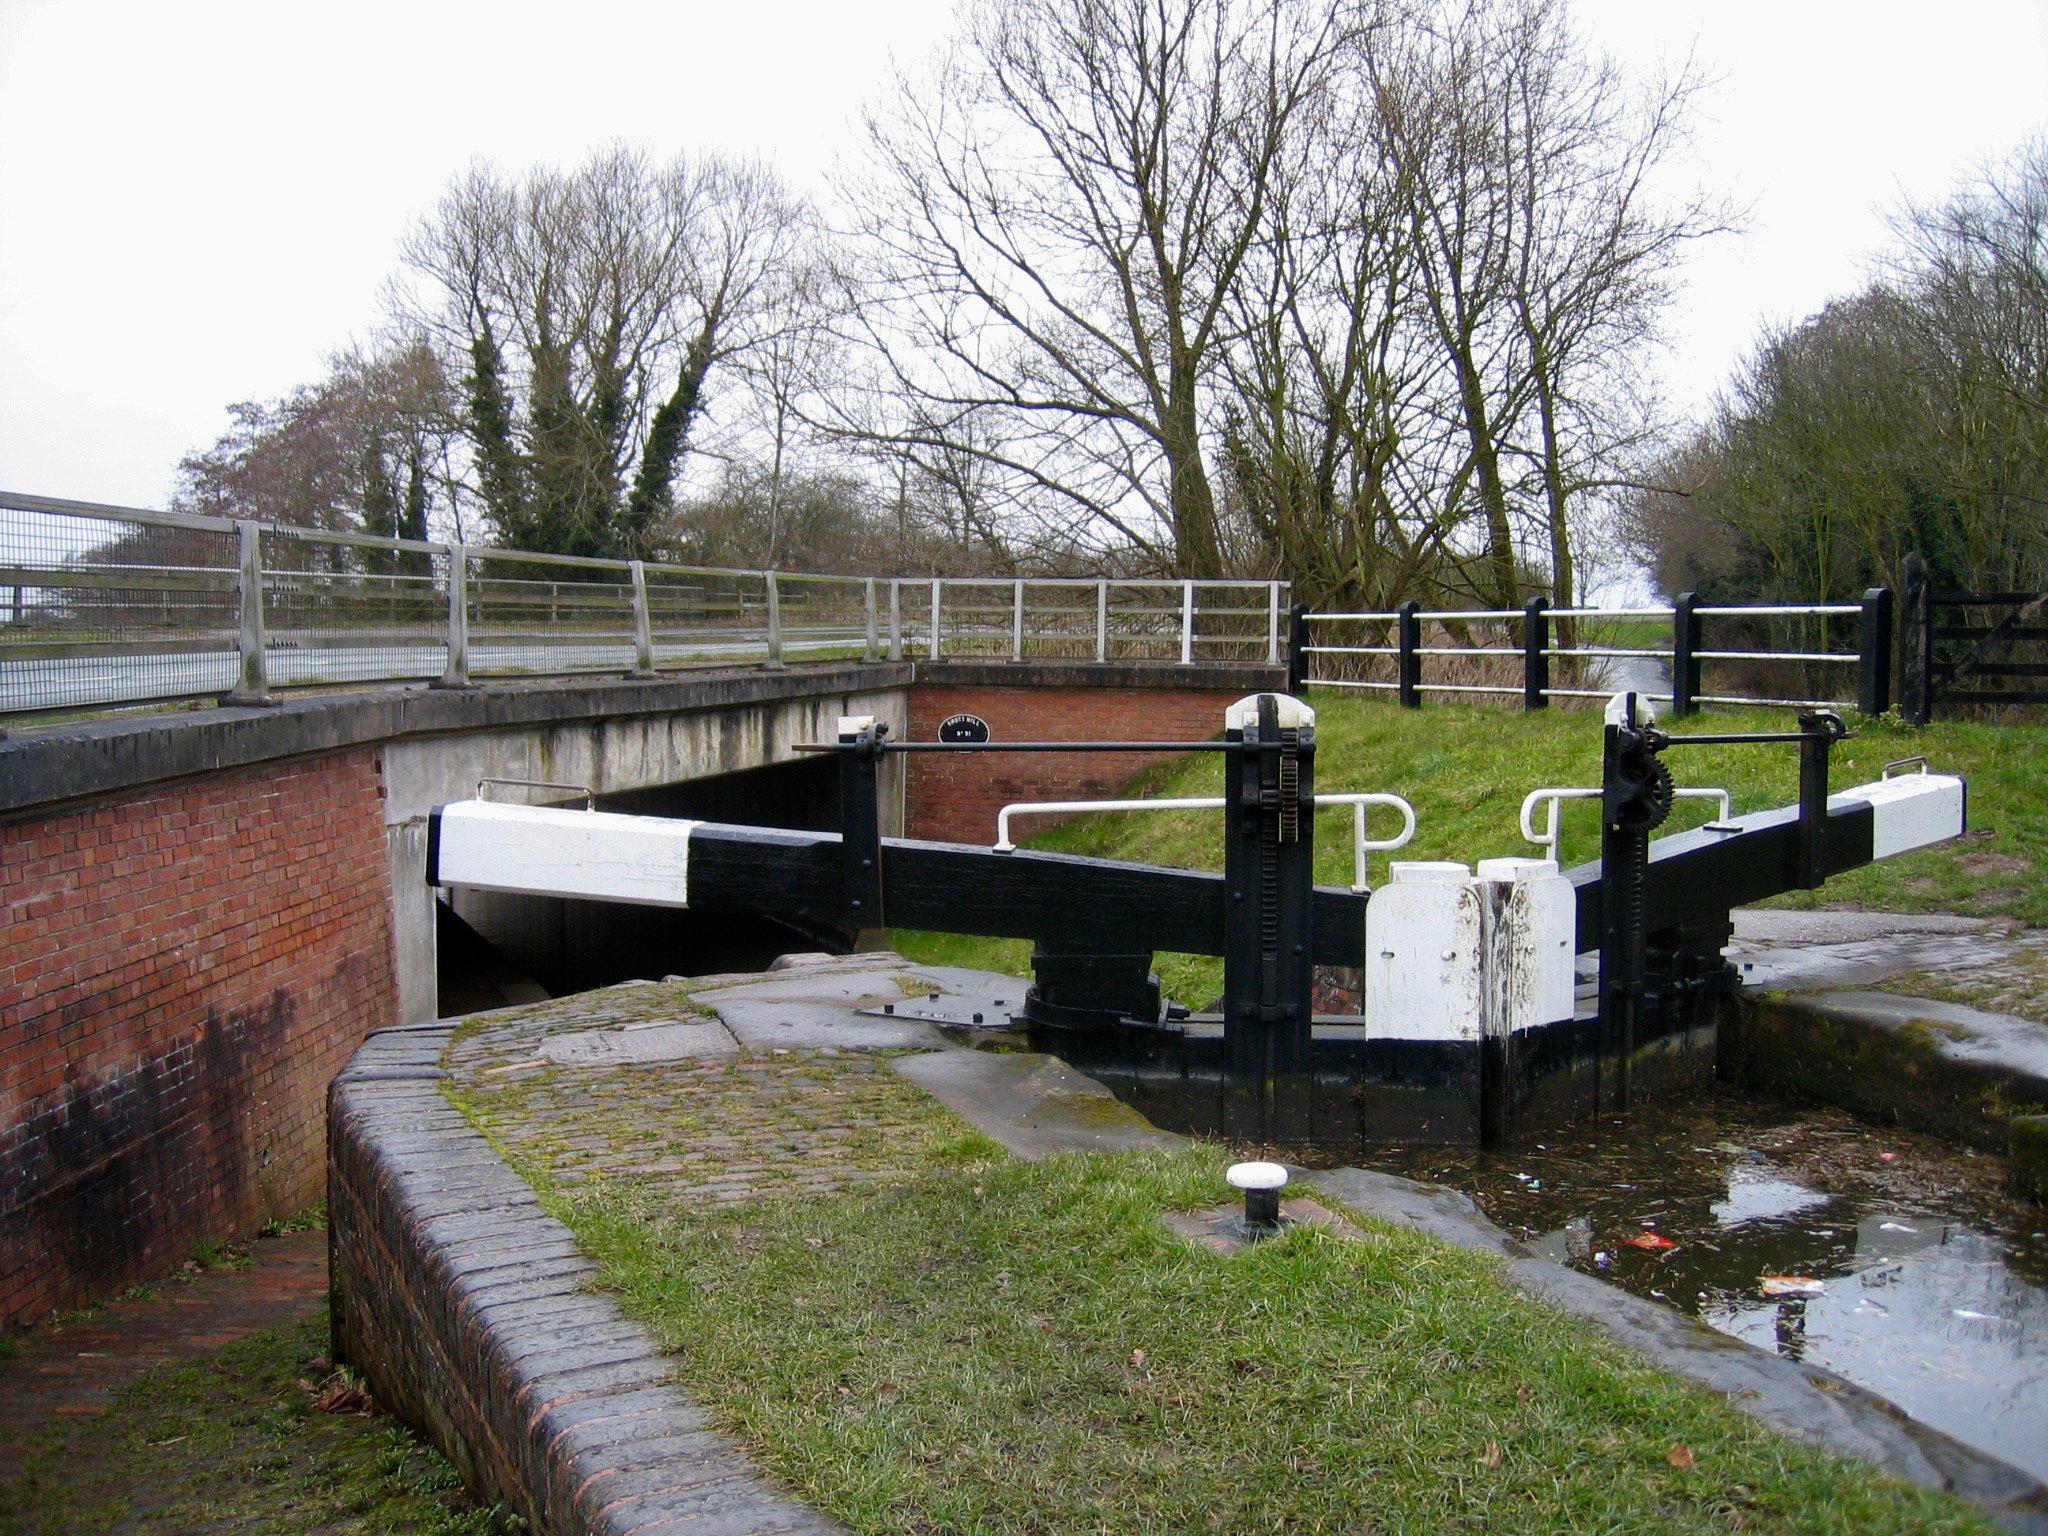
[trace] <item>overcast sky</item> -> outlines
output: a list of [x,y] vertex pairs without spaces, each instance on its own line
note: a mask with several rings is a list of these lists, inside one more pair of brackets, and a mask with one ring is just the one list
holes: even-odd
[[[160,507],[181,454],[220,435],[230,401],[274,397],[321,374],[327,354],[372,330],[400,235],[469,160],[573,162],[606,140],[767,155],[798,185],[811,185],[851,142],[854,117],[897,59],[919,58],[947,29],[951,0],[896,0],[534,4],[516,0],[355,0],[343,5],[203,0],[0,0],[0,489]],[[1696,173],[1750,211],[1749,231],[1700,250],[1689,269],[1665,374],[1676,400],[1701,401],[1767,324],[1796,319],[1857,284],[1886,237],[1882,214],[1908,196],[1935,199],[1972,166],[2048,129],[2048,0],[1857,0],[1577,0],[1585,31],[1626,63],[1644,68],[1694,52],[1719,82],[1700,115]]]

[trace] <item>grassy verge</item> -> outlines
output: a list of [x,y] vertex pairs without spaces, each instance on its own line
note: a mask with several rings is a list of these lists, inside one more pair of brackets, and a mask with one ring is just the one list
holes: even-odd
[[1710,1395],[1663,1376],[1507,1289],[1490,1261],[1372,1223],[1363,1242],[1304,1229],[1234,1258],[1191,1247],[1161,1225],[1159,1213],[1224,1201],[1221,1148],[1009,1162],[972,1137],[931,1136],[915,1170],[831,1199],[764,1199],[726,1208],[661,1200],[652,1186],[596,1180],[560,1188],[532,1169],[550,1203],[605,1266],[605,1280],[666,1342],[685,1385],[795,1489],[862,1533],[1375,1531],[1986,1531],[1952,1500],[1905,1488],[1772,1435]]
[[[1310,696],[1318,711],[1317,784],[1322,791],[1383,791],[1405,795],[1418,809],[1418,834],[1408,849],[1371,857],[1370,880],[1382,884],[1390,858],[1462,860],[1532,853],[1517,824],[1521,800],[1536,786],[1597,785],[1602,751],[1599,715],[1580,711],[1519,712],[1495,707],[1432,703],[1415,712],[1342,690],[1317,689]],[[2048,758],[2039,728],[1943,723],[1916,730],[1883,718],[1855,718],[1854,738],[1836,748],[1831,781],[1836,789],[1877,779],[1888,762],[1920,754],[1936,771],[1961,773],[1969,780],[1971,833],[1954,843],[1892,859],[1831,880],[1821,891],[1783,896],[1778,905],[1810,907],[1836,903],[1899,912],[1960,912],[2048,927],[2048,882],[2035,877],[2048,863]],[[1031,846],[1178,867],[1221,868],[1221,818],[1214,812],[1085,818],[1034,838]],[[1738,813],[1789,804],[1797,799],[1796,757],[1789,745],[1675,747],[1667,756],[1679,785],[1728,788]],[[1131,793],[1188,796],[1219,794],[1222,764],[1212,755],[1197,755],[1135,783]],[[1170,994],[1200,1007],[1221,991],[1221,962],[1209,958],[1160,955],[1157,966]],[[1348,813],[1326,809],[1317,819],[1317,879],[1347,885],[1353,877]],[[1795,729],[1791,712],[1710,712],[1669,725],[1675,735]],[[1564,806],[1562,857],[1568,865],[1597,858],[1598,810],[1588,802]],[[954,940],[944,963],[1017,971],[1016,946]],[[1666,832],[1709,820],[1712,802],[1679,802]],[[939,958],[929,939],[914,934],[898,946],[922,962]]]
[[366,1401],[325,1362],[328,1326],[325,1310],[301,1323],[251,1334],[202,1361],[159,1369],[120,1389],[105,1414],[55,1422],[29,1445],[20,1477],[0,1484],[0,1532],[8,1536],[49,1536],[88,1531],[176,1534],[197,1531],[359,1536],[484,1536],[501,1527],[467,1498],[451,1465],[395,1421],[367,1410]]

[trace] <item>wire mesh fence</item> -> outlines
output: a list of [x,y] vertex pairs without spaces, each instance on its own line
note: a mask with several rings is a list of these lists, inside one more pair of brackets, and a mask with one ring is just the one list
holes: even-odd
[[673,668],[879,657],[1276,663],[1283,657],[1288,591],[1286,583],[868,577],[661,565],[381,538],[356,533],[259,524],[0,493],[0,714],[47,713],[213,696],[258,703],[277,689],[423,679],[456,686],[480,679],[587,673],[642,675]]
[[24,498],[0,503],[0,696],[11,709],[46,709],[221,691],[233,686],[237,669],[239,590],[237,534],[231,522],[203,518],[117,514],[111,509],[62,510],[58,506]]

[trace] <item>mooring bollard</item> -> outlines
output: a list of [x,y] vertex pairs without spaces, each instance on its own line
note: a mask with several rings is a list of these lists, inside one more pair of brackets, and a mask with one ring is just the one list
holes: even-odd
[[1281,1228],[1280,1192],[1290,1180],[1285,1166],[1265,1161],[1251,1161],[1234,1164],[1226,1172],[1226,1180],[1231,1186],[1244,1192],[1245,1225],[1249,1236],[1255,1239],[1276,1234]]

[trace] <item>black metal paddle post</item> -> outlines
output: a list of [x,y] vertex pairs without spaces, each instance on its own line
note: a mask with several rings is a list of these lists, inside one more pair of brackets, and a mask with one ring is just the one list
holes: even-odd
[[[1829,710],[1800,714],[1798,732],[1667,735],[1653,726],[1632,692],[1624,696],[1622,719],[1607,724],[1604,754],[1602,856],[1599,868],[1601,1057],[1615,1064],[1611,1108],[1629,1109],[1639,1016],[1646,997],[1651,906],[1671,906],[1673,890],[1684,885],[1694,904],[1719,910],[1718,931],[1733,905],[1776,890],[1817,888],[1828,875],[1870,860],[1870,823],[1853,817],[1838,833],[1843,846],[1830,847],[1828,791],[1831,745],[1849,735],[1841,719]],[[1706,849],[1692,853],[1699,869],[1690,873],[1676,861],[1664,862],[1655,892],[1650,879],[1649,834],[1666,819],[1674,801],[1672,776],[1659,755],[1674,746],[1795,743],[1799,752],[1799,801],[1796,820],[1768,862],[1782,872],[1764,875],[1752,857],[1737,869],[1719,868]],[[1659,923],[1660,952],[1680,940],[1684,925]],[[1682,987],[1662,987],[1659,1006],[1671,1007]],[[1660,972],[1673,966],[1667,952],[1660,958]]]
[[870,719],[852,731],[843,730],[836,739],[841,799],[842,865],[847,916],[856,931],[884,927],[883,881],[879,805],[879,766],[889,725]]
[[1649,833],[1667,817],[1674,800],[1671,772],[1658,756],[1670,739],[1650,725],[1647,710],[1639,712],[1636,693],[1624,694],[1623,718],[1607,724],[1604,744],[1602,850],[1603,922],[1600,975],[1602,1059],[1616,1064],[1612,1109],[1624,1111],[1630,1107],[1637,1018],[1644,990],[1646,955],[1645,901]]
[[1257,696],[1255,717],[1226,732],[1226,740],[1240,747],[1225,759],[1226,800],[1224,1050],[1222,1125],[1226,1135],[1265,1142],[1299,1142],[1313,1139],[1312,977],[1313,724],[1283,722],[1283,710],[1299,722],[1313,719],[1296,700],[1267,694]]

